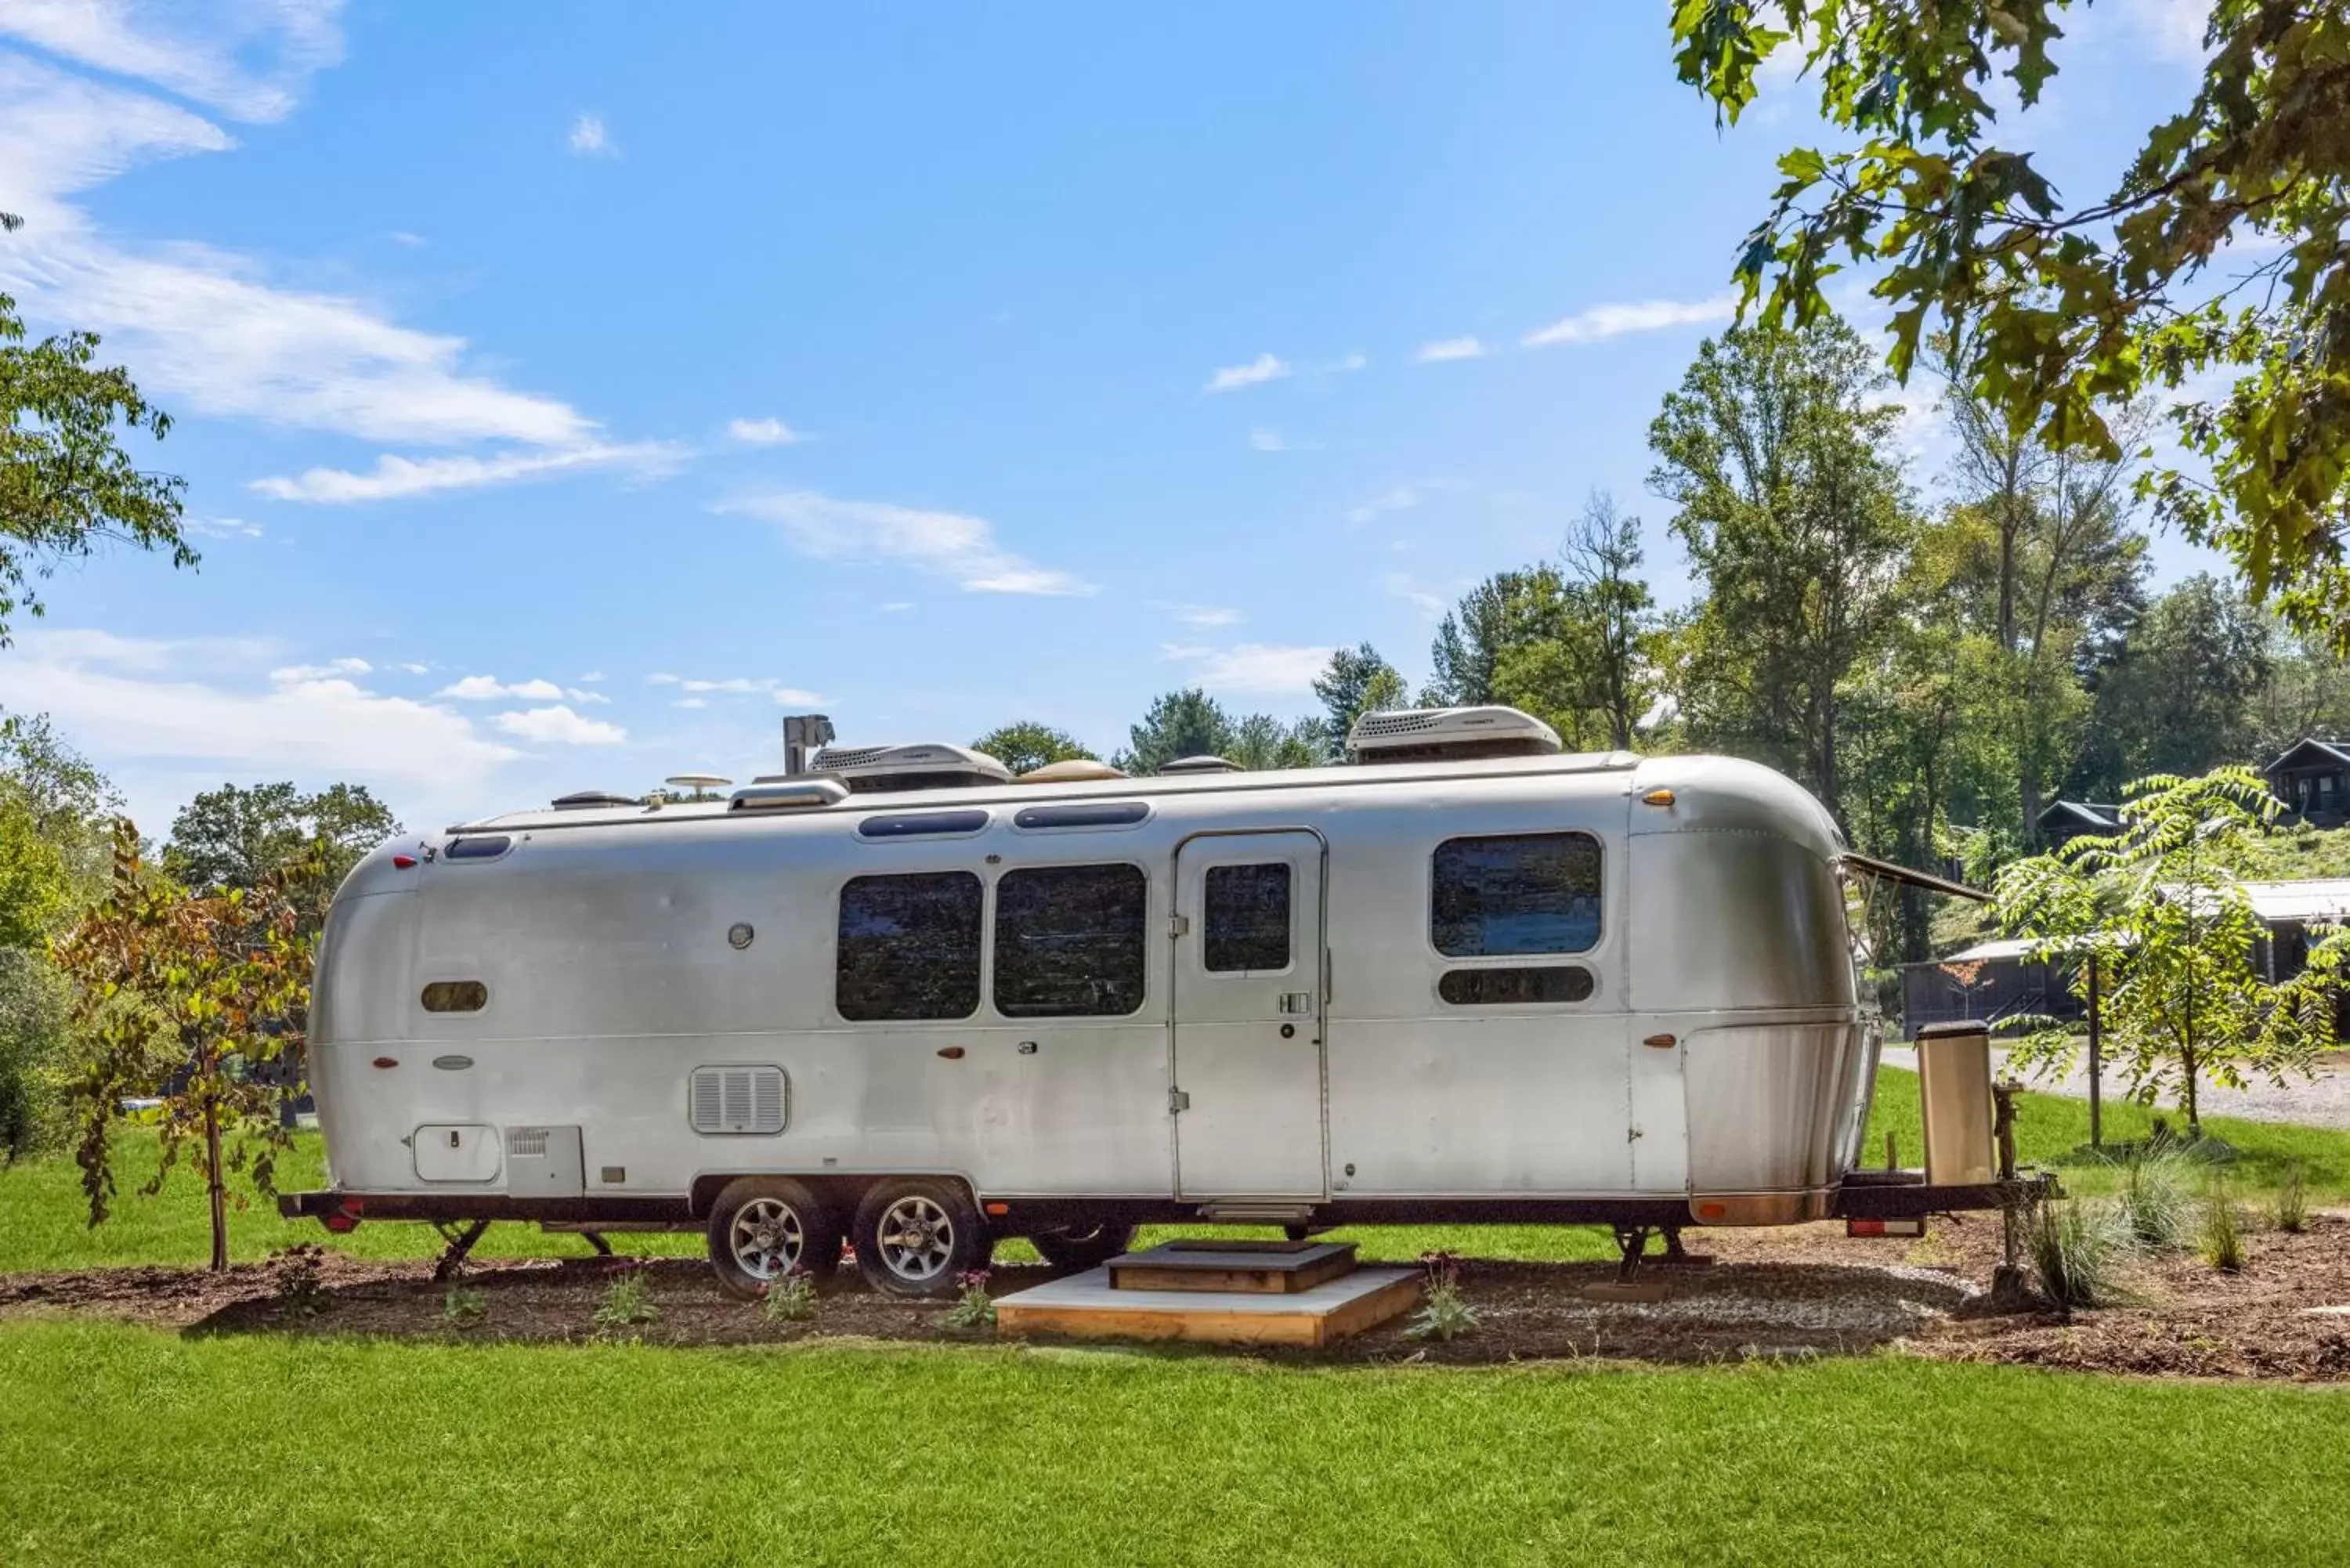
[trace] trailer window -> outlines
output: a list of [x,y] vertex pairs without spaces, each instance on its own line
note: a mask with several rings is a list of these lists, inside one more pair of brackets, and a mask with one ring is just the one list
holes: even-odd
[[1208,971],[1277,971],[1289,967],[1291,950],[1291,867],[1286,862],[1212,867],[1204,874],[1202,963]]
[[425,1011],[435,1012],[479,1012],[487,1005],[488,994],[485,984],[478,981],[429,981],[422,989],[421,1000]]
[[1142,869],[1130,864],[1023,868],[1005,873],[996,884],[993,997],[997,1011],[1008,1017],[1073,1016],[1122,1016],[1138,1011],[1144,1002],[1147,880]]
[[1431,940],[1448,958],[1581,952],[1596,945],[1600,932],[1600,846],[1593,835],[1573,832],[1453,838],[1441,843],[1434,854],[1431,892]]
[[1496,1005],[1583,1002],[1592,995],[1596,985],[1590,971],[1578,965],[1555,965],[1537,967],[1465,968],[1448,971],[1439,981],[1439,997],[1452,1005]]
[[968,872],[859,876],[843,885],[838,917],[836,1006],[843,1018],[860,1022],[967,1018],[978,1009],[983,891],[979,877]]

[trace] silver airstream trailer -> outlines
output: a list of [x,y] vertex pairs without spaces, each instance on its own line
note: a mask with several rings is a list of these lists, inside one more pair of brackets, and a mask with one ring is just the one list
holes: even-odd
[[1856,992],[1845,888],[1855,862],[1815,800],[1768,768],[1720,757],[1563,754],[1546,725],[1508,709],[1370,714],[1352,736],[1356,766],[1248,774],[1206,764],[1146,779],[1079,765],[1029,783],[982,754],[943,745],[821,752],[815,767],[692,804],[590,794],[384,845],[355,869],[335,900],[317,963],[309,1060],[332,1185],[283,1201],[340,1230],[369,1218],[705,1228],[720,1277],[747,1294],[787,1270],[827,1271],[847,1236],[875,1284],[903,1294],[940,1293],[1003,1236],[1029,1236],[1056,1262],[1098,1262],[1143,1222],[1204,1219],[1278,1225],[1526,1220],[1674,1229],[1989,1206],[1993,1188],[1926,1188],[1919,1173],[1856,1171],[1874,1075],[1877,1031]]

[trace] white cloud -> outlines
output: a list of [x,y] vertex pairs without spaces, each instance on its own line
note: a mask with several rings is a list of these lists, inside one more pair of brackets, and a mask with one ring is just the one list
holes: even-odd
[[1066,572],[1036,566],[996,545],[993,524],[983,518],[871,502],[838,500],[805,491],[748,497],[716,506],[719,513],[759,517],[778,524],[795,549],[818,559],[854,562],[899,561],[953,581],[966,591],[1044,596],[1087,595],[1094,587]]
[[140,4],[133,0],[9,0],[0,7],[0,31],[18,36],[48,51],[116,76],[146,79],[242,120],[270,121],[283,118],[298,101],[300,85],[312,73],[339,62],[343,43],[336,22],[342,0],[230,0],[226,3]]
[[1202,389],[1209,393],[1228,392],[1293,376],[1295,372],[1291,366],[1270,352],[1265,352],[1249,363],[1217,369]]
[[575,155],[591,157],[618,157],[619,149],[610,140],[602,116],[582,111],[575,117],[568,136],[568,149]]
[[1266,427],[1258,427],[1251,431],[1249,443],[1253,450],[1268,452],[1281,452],[1292,450],[1279,431]]
[[1243,618],[1240,611],[1231,608],[1177,602],[1153,601],[1153,607],[1167,612],[1184,624],[1202,628],[1217,628],[1235,624]]
[[1407,485],[1396,488],[1348,510],[1346,514],[1347,521],[1357,524],[1367,524],[1380,514],[1414,509],[1422,504],[1426,495],[1419,486]]
[[1427,343],[1419,349],[1415,357],[1420,363],[1441,362],[1483,358],[1487,351],[1480,340],[1471,335]]
[[[778,702],[787,704],[822,704],[828,699],[801,688],[785,686],[773,678],[735,677],[716,679],[682,677],[670,672],[656,672],[647,678],[650,684],[671,686],[698,696],[714,693],[724,695],[769,694]],[[692,706],[703,706],[707,703],[696,701]]]
[[1410,604],[1424,618],[1433,619],[1441,617],[1451,607],[1444,597],[1421,587],[1419,580],[1406,573],[1393,571],[1382,577],[1382,586],[1386,592]]
[[2071,53],[2094,48],[2113,51],[2116,45],[2130,47],[2167,65],[2199,67],[2209,59],[2204,36],[2213,9],[2211,0],[2105,0],[2079,16],[2065,19]]
[[619,469],[647,476],[671,472],[684,456],[679,449],[661,441],[619,444],[595,443],[538,452],[506,452],[484,457],[466,454],[415,459],[391,453],[380,454],[372,472],[361,472],[322,467],[309,469],[297,476],[269,476],[249,482],[249,488],[276,500],[332,504],[376,502],[450,491],[558,477],[564,473]]
[[288,666],[269,671],[271,680],[282,683],[309,681],[344,676],[363,675],[374,672],[371,664],[363,659],[348,657],[335,659],[324,664]]
[[588,704],[608,704],[611,701],[608,695],[582,688],[565,688],[562,694],[571,701]]
[[585,718],[567,706],[559,704],[497,714],[494,722],[500,732],[535,744],[615,745],[626,740],[626,732],[618,725]]
[[735,441],[756,446],[769,446],[796,444],[806,438],[775,418],[747,419],[738,418],[729,421],[728,433]]
[[463,701],[497,701],[501,700],[553,701],[565,696],[563,690],[553,682],[541,679],[531,679],[509,684],[502,682],[493,675],[468,675],[442,689],[436,696]]
[[589,684],[602,681],[608,678],[603,671],[598,670],[582,673],[577,679],[583,684]]
[[49,712],[77,744],[116,767],[159,763],[198,764],[207,770],[315,777],[338,775],[436,791],[476,783],[519,753],[478,733],[463,715],[423,702],[378,694],[320,666],[286,666],[263,681],[257,665],[276,651],[266,639],[143,639],[86,628],[19,630],[16,648],[0,656],[0,707]]
[[902,613],[914,607],[912,601],[900,601],[883,602],[879,607],[883,613]]
[[1161,645],[1164,659],[1195,665],[1191,677],[1211,691],[1260,694],[1295,694],[1310,691],[1313,680],[1322,673],[1335,649],[1331,647],[1249,643],[1225,648]]
[[1522,341],[1526,348],[1587,342],[1677,327],[1728,321],[1734,316],[1738,298],[1736,293],[1724,293],[1705,300],[1692,302],[1654,301],[1596,306],[1527,335]]
[[223,539],[258,538],[265,536],[265,530],[260,524],[232,517],[185,519],[182,524],[184,531],[201,537]]
[[430,667],[424,663],[411,661],[398,663],[394,668],[403,672],[414,675],[422,675],[429,672]]
[[1362,371],[1367,368],[1369,361],[1367,356],[1360,352],[1354,352],[1327,368],[1333,373],[1351,373]]
[[671,705],[677,709],[692,710],[707,709],[710,701],[704,697],[694,696],[676,700]]

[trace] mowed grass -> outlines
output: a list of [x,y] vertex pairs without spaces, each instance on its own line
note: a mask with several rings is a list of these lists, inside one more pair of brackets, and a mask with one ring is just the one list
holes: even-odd
[[[159,1195],[142,1198],[137,1190],[156,1169],[157,1144],[145,1130],[128,1127],[120,1133],[119,1194],[108,1222],[90,1230],[78,1168],[68,1157],[34,1158],[0,1170],[0,1272],[161,1263],[200,1265],[208,1254],[208,1235],[202,1187],[185,1167],[172,1172]],[[1513,1261],[1593,1261],[1613,1256],[1607,1233],[1592,1227],[1514,1225],[1371,1227],[1335,1233],[1357,1241],[1367,1261],[1409,1261],[1432,1249]],[[2350,1202],[2350,1132],[2213,1117],[2205,1127],[2235,1147],[2241,1158],[2229,1170],[2230,1185],[2248,1196],[2277,1186],[2289,1161],[2300,1161],[2313,1202]],[[432,1229],[417,1223],[369,1221],[348,1235],[330,1236],[313,1220],[282,1220],[270,1201],[254,1198],[230,1219],[233,1257],[254,1262],[296,1241],[317,1241],[353,1256],[383,1259],[430,1257],[442,1246]],[[2029,1091],[2019,1097],[2019,1148],[2023,1160],[2056,1164],[2069,1190],[2106,1191],[2119,1178],[2111,1168],[2074,1162],[2072,1152],[2088,1139],[2086,1102]],[[1916,1165],[1923,1154],[1916,1076],[1890,1067],[1882,1070],[1862,1163],[1880,1163],[1888,1129],[1904,1163]],[[478,1257],[585,1256],[589,1245],[576,1236],[548,1235],[525,1223],[495,1224],[474,1250]],[[321,1186],[325,1179],[321,1144],[315,1134],[303,1134],[279,1167],[279,1186],[291,1189]],[[615,1233],[609,1240],[623,1253],[690,1257],[702,1251],[702,1237],[690,1233]],[[2107,1141],[2143,1138],[2158,1114],[2178,1127],[2182,1117],[2130,1105],[2108,1105],[2105,1119]],[[1034,1258],[1024,1242],[1006,1241],[996,1254],[1005,1262]],[[1264,1234],[1187,1226],[1180,1234]],[[1144,1233],[1144,1244],[1180,1232],[1154,1229]]]
[[1672,1370],[1305,1370],[1208,1357],[1077,1350],[805,1348],[681,1353],[638,1346],[540,1347],[228,1338],[180,1341],[139,1328],[56,1323],[0,1324],[2,1558],[21,1562],[1103,1563],[1952,1563],[2338,1562],[2349,1403],[2327,1391],[2142,1383],[1893,1360]]

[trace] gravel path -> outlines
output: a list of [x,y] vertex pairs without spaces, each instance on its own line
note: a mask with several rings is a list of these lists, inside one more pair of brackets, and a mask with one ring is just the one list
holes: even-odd
[[[2260,1081],[2245,1090],[2231,1089],[2206,1081],[2199,1096],[2200,1111],[2206,1116],[2226,1116],[2262,1121],[2293,1123],[2350,1130],[2350,1074],[2334,1067],[2320,1067],[2315,1079],[2276,1086]],[[2086,1099],[2088,1092],[2085,1053],[2076,1055],[2073,1071],[2054,1082],[2037,1077],[2024,1080],[2031,1088]],[[1913,1047],[1887,1045],[1881,1054],[1884,1064],[1914,1071],[1917,1064]],[[2104,1086],[2108,1101],[2120,1096],[2122,1083],[2108,1071]],[[1993,1045],[1994,1072],[1999,1072],[2006,1053]]]

